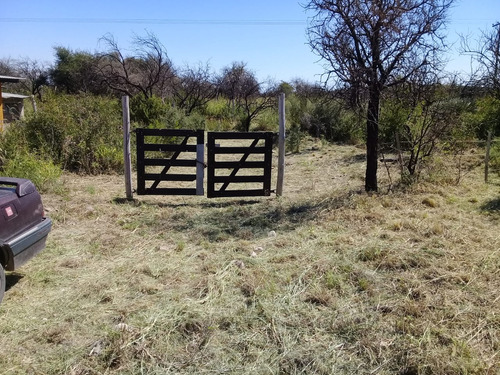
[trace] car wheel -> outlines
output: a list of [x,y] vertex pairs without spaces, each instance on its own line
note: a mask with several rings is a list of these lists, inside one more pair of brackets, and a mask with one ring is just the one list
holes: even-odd
[[5,289],[5,284],[6,282],[5,277],[5,273],[2,265],[0,265],[0,302],[1,304],[4,295]]

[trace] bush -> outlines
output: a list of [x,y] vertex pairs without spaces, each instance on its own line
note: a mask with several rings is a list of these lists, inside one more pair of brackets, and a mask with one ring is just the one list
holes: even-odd
[[10,124],[0,135],[0,169],[3,168],[10,158],[12,158],[21,152],[28,153],[29,148],[28,147],[26,137],[26,133],[23,127],[19,126],[16,124]]
[[118,100],[109,98],[87,95],[54,95],[47,95],[38,112],[27,118],[23,123],[17,124],[25,132],[26,146],[28,150],[50,160],[64,169],[70,171],[93,174],[121,170],[123,165],[122,148],[122,122],[121,107]]
[[194,130],[201,129],[205,129],[205,120],[204,116],[196,112],[192,112],[188,117],[183,110],[172,106],[168,103],[164,103],[162,99],[155,97],[146,98],[142,95],[138,95],[132,98],[130,106],[131,114],[131,121],[135,122],[138,127],[152,128],[157,129],[190,129]]
[[163,123],[167,117],[169,108],[160,98],[156,97],[147,98],[142,95],[135,95],[130,101],[130,111],[131,121],[135,122],[140,127],[144,127],[161,128]]
[[408,120],[411,112],[410,108],[406,107],[400,102],[388,100],[382,107],[380,112],[379,129],[380,129],[379,138],[382,148],[395,148],[395,138],[397,133],[401,133]]
[[32,154],[26,153],[17,153],[14,157],[7,160],[2,169],[2,173],[7,176],[11,177],[26,178],[32,181],[40,192],[46,192],[56,190],[60,187],[59,179],[63,171],[51,161],[41,159]]
[[209,118],[213,119],[222,120],[228,119],[231,115],[230,106],[228,106],[226,99],[215,99],[208,102],[205,109],[205,115]]
[[293,123],[292,124],[288,130],[286,137],[286,149],[290,152],[295,153],[299,153],[300,151],[301,144],[304,137],[303,131],[302,133],[300,129],[300,128],[297,124]]
[[490,162],[489,162],[491,170],[499,174],[500,176],[500,143],[498,142],[492,142],[492,145],[490,151]]
[[464,121],[473,133],[480,139],[486,139],[488,131],[492,131],[494,136],[500,136],[500,99],[489,97],[484,97],[476,101],[473,111],[469,112],[464,115]]
[[252,122],[252,131],[266,131],[277,132],[279,129],[279,115],[278,111],[274,108],[268,108],[258,114],[258,115]]
[[318,137],[323,136],[327,140],[331,142],[345,142],[356,143],[361,136],[362,132],[361,128],[356,116],[343,109],[339,103],[332,101],[314,103],[310,112],[303,113],[301,120],[301,125],[302,129],[306,130],[313,136]]

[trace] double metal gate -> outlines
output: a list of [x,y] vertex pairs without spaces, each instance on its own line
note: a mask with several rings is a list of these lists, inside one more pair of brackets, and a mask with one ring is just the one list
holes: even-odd
[[[273,132],[253,132],[249,133],[229,132],[207,132],[207,164],[204,160],[204,130],[136,129],[137,143],[137,195],[204,195],[204,168],[207,167],[207,198],[218,197],[269,196],[271,192],[271,175]],[[247,141],[250,145],[241,145]]]

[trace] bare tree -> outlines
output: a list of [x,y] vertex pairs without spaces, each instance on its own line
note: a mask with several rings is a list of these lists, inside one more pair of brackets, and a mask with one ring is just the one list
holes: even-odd
[[175,72],[172,63],[167,54],[166,49],[155,35],[148,33],[145,37],[139,36],[135,36],[132,42],[133,48],[133,56],[126,56],[119,47],[112,35],[103,36],[102,41],[108,46],[108,51],[101,55],[100,70],[103,79],[108,85],[112,89],[130,96],[140,93],[149,98],[155,95],[164,98],[171,94],[172,81],[175,76]]
[[218,91],[229,100],[233,107],[234,110],[245,95],[258,95],[259,85],[254,74],[246,68],[246,64],[242,62],[234,62],[229,66],[223,68],[220,76],[218,79]]
[[249,132],[251,123],[260,113],[269,108],[275,107],[277,104],[277,90],[270,82],[265,89],[262,89],[263,83],[258,83],[257,91],[255,87],[247,87],[247,90],[242,91],[243,96],[239,106],[244,114],[241,123],[243,130]]
[[216,96],[216,86],[208,64],[200,64],[196,67],[186,66],[180,73],[178,78],[174,80],[174,85],[173,87],[175,100],[177,105],[184,110],[187,115],[196,109],[204,106],[212,99]]
[[15,76],[17,73],[15,65],[16,65],[15,61],[9,58],[4,58],[0,59],[0,75],[11,76]]
[[42,87],[49,85],[49,75],[50,73],[48,68],[38,61],[25,58],[17,62],[17,69],[21,77],[26,78],[21,83],[25,89],[27,91],[32,95],[38,97],[41,101],[42,97]]
[[409,78],[408,82],[398,87],[393,94],[406,110],[406,120],[397,132],[401,137],[397,152],[407,152],[407,157],[399,160],[403,169],[403,174],[413,179],[418,177],[428,158],[432,156],[437,148],[444,145],[450,151],[458,151],[458,145],[462,144],[457,136],[460,131],[459,118],[465,107],[464,102],[450,92],[450,87],[441,85],[438,76],[433,72],[424,70]]
[[218,86],[219,92],[227,98],[229,104],[232,108],[234,114],[238,113],[242,114],[241,125],[244,131],[249,131],[252,120],[260,113],[266,109],[275,105],[276,101],[276,90],[270,82],[259,82],[252,71],[247,69],[245,63],[239,62],[233,62],[230,66],[223,68],[222,73],[218,80]]
[[479,39],[474,46],[468,37],[462,36],[461,52],[471,55],[472,57],[478,64],[477,70],[472,73],[472,81],[478,81],[479,85],[491,90],[496,97],[500,99],[500,23],[497,23],[492,26],[494,30],[488,31],[483,31]]
[[327,80],[333,78],[345,85],[367,92],[368,102],[366,111],[367,147],[367,160],[365,182],[365,191],[377,191],[378,145],[379,123],[379,106],[384,89],[401,83],[421,68],[438,68],[440,61],[440,53],[444,47],[444,36],[438,32],[445,23],[447,12],[454,0],[311,0],[306,8],[315,12],[308,30],[309,43],[312,48],[326,63],[325,67]]

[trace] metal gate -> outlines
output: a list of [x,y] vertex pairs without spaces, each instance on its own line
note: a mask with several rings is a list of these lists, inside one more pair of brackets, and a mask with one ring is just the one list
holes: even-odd
[[[204,165],[204,130],[195,130],[143,129],[143,128],[136,129],[137,143],[137,194],[142,195],[203,195]],[[194,186],[172,187],[172,182],[181,183],[195,182]],[[186,174],[186,169],[191,171]],[[192,139],[196,140],[194,144]]]

